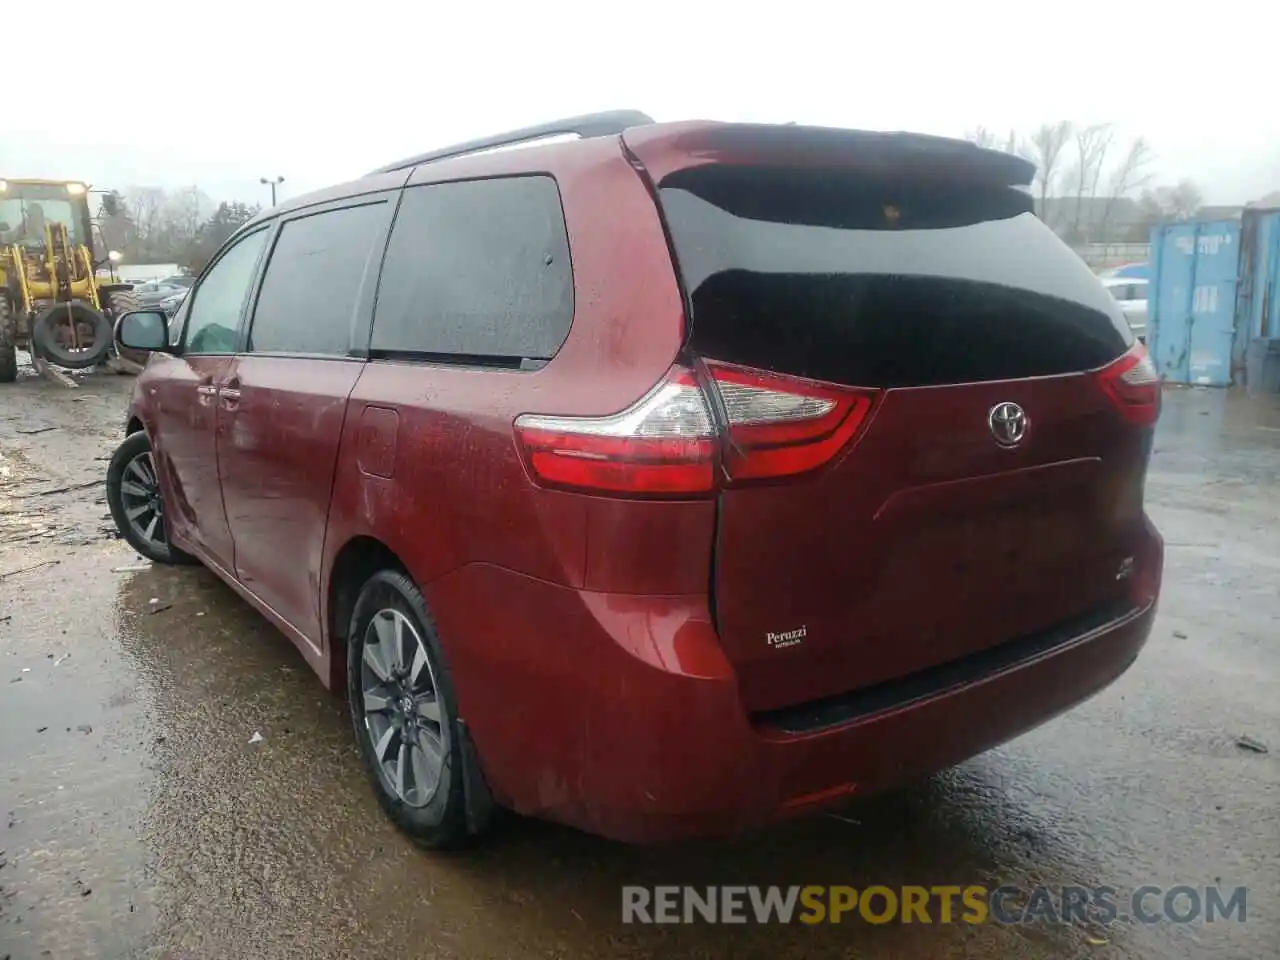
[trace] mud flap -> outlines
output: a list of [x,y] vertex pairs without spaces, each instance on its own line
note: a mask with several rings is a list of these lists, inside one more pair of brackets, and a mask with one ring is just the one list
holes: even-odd
[[486,780],[465,721],[459,718],[457,725],[460,742],[467,829],[470,834],[479,834],[485,831],[492,820],[497,806]]

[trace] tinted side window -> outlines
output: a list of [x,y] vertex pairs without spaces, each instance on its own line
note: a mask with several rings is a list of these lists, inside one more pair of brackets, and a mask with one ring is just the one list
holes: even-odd
[[282,227],[265,270],[250,330],[249,351],[347,355],[351,345],[351,330],[362,283],[382,229],[387,206],[381,202],[323,212],[288,221]]
[[573,316],[573,287],[567,236],[558,188],[549,176],[534,176],[416,186],[405,190],[384,261],[370,349],[382,354],[413,353],[449,358],[550,359],[566,339]]
[[185,353],[194,354],[235,353],[240,319],[269,230],[262,229],[244,237],[227,250],[203,277],[191,296],[193,301],[188,312]]

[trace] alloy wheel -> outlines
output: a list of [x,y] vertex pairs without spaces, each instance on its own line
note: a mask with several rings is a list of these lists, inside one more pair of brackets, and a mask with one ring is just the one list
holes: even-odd
[[408,617],[398,609],[384,608],[374,614],[364,632],[360,684],[365,730],[373,750],[375,765],[383,785],[402,802],[413,807],[425,807],[436,794],[449,752],[449,733],[438,696],[436,680],[422,635]]
[[146,451],[130,460],[123,471],[120,487],[120,495],[125,517],[134,533],[142,540],[159,549],[167,548],[167,538],[164,521],[164,507],[153,457],[151,451]]

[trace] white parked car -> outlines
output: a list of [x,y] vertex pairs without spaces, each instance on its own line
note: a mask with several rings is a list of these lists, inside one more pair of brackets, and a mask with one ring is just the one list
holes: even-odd
[[1148,280],[1129,277],[1103,277],[1102,282],[1117,301],[1136,337],[1145,343],[1146,339],[1148,308]]

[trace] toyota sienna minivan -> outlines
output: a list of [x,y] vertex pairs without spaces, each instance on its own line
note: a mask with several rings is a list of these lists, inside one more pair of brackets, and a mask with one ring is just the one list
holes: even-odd
[[328,686],[345,694],[370,782],[391,820],[425,847],[449,847],[481,831],[500,807],[634,843],[737,832],[904,782],[962,761],[1022,733],[1100,691],[1134,662],[1150,631],[1161,579],[1163,542],[1144,512],[1144,482],[1162,397],[1156,375],[1111,295],[1033,212],[1026,161],[939,137],[709,122],[655,123],[635,112],[574,118],[425,154],[262,212],[223,245],[173,319],[148,309],[124,316],[116,332],[124,347],[150,350],[107,481],[110,508],[127,542],[152,561],[205,564],[287,635]]

